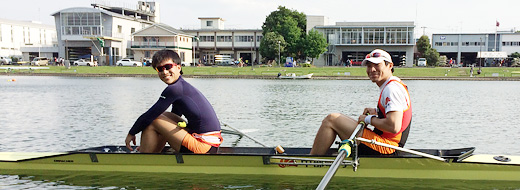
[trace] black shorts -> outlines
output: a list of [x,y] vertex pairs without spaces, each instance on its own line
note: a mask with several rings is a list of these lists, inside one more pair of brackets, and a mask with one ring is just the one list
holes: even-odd
[[375,156],[390,155],[394,155],[397,151],[391,154],[383,154],[369,147],[362,143],[361,142],[358,146],[358,155],[361,156]]

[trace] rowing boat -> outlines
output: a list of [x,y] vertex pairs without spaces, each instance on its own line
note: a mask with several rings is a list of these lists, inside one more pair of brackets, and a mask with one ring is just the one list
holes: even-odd
[[308,74],[304,75],[296,75],[296,73],[288,73],[284,76],[285,75],[279,75],[278,78],[283,79],[311,79],[313,75],[313,73]]
[[[20,172],[28,173],[36,171],[111,172],[140,172],[163,173],[185,173],[259,175],[290,176],[310,176],[323,177],[337,154],[337,149],[330,149],[326,155],[318,156],[309,155],[310,148],[285,148],[284,154],[279,154],[274,148],[264,147],[220,147],[216,153],[208,154],[174,153],[168,147],[161,153],[140,153],[132,152],[123,146],[102,146],[66,152],[43,152],[35,153],[13,152],[0,152],[0,173],[9,174]],[[520,181],[520,156],[483,155],[473,154],[475,148],[461,148],[459,149],[416,149],[418,151],[444,158],[446,162],[439,161],[404,152],[399,152],[391,156],[362,156],[345,159],[342,165],[336,172],[335,177],[355,177],[425,179],[493,180],[502,181]],[[358,160],[356,172],[351,165]]]

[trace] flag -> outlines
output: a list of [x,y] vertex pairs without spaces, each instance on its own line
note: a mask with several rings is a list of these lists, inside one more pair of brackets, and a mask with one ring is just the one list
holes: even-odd
[[500,24],[497,20],[496,23],[496,27],[499,27]]

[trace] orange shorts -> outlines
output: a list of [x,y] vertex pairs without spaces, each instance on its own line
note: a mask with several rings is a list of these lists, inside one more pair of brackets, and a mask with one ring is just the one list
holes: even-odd
[[212,146],[203,142],[202,142],[196,138],[191,134],[187,133],[184,138],[181,145],[187,148],[194,153],[199,154],[204,154],[208,152],[211,148]]
[[[365,128],[363,131],[362,137],[366,139],[372,140],[373,139],[378,142],[379,142],[395,146],[399,146],[397,141],[396,143],[396,140],[400,139],[400,135],[391,139],[385,138],[378,135],[374,132],[370,130]],[[395,152],[395,149],[385,147],[365,142],[360,142],[362,143],[374,150],[383,154],[391,154]]]

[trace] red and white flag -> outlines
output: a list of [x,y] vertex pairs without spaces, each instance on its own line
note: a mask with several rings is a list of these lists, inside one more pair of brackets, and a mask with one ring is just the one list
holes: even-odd
[[496,27],[499,27],[500,24],[497,20],[496,23]]

